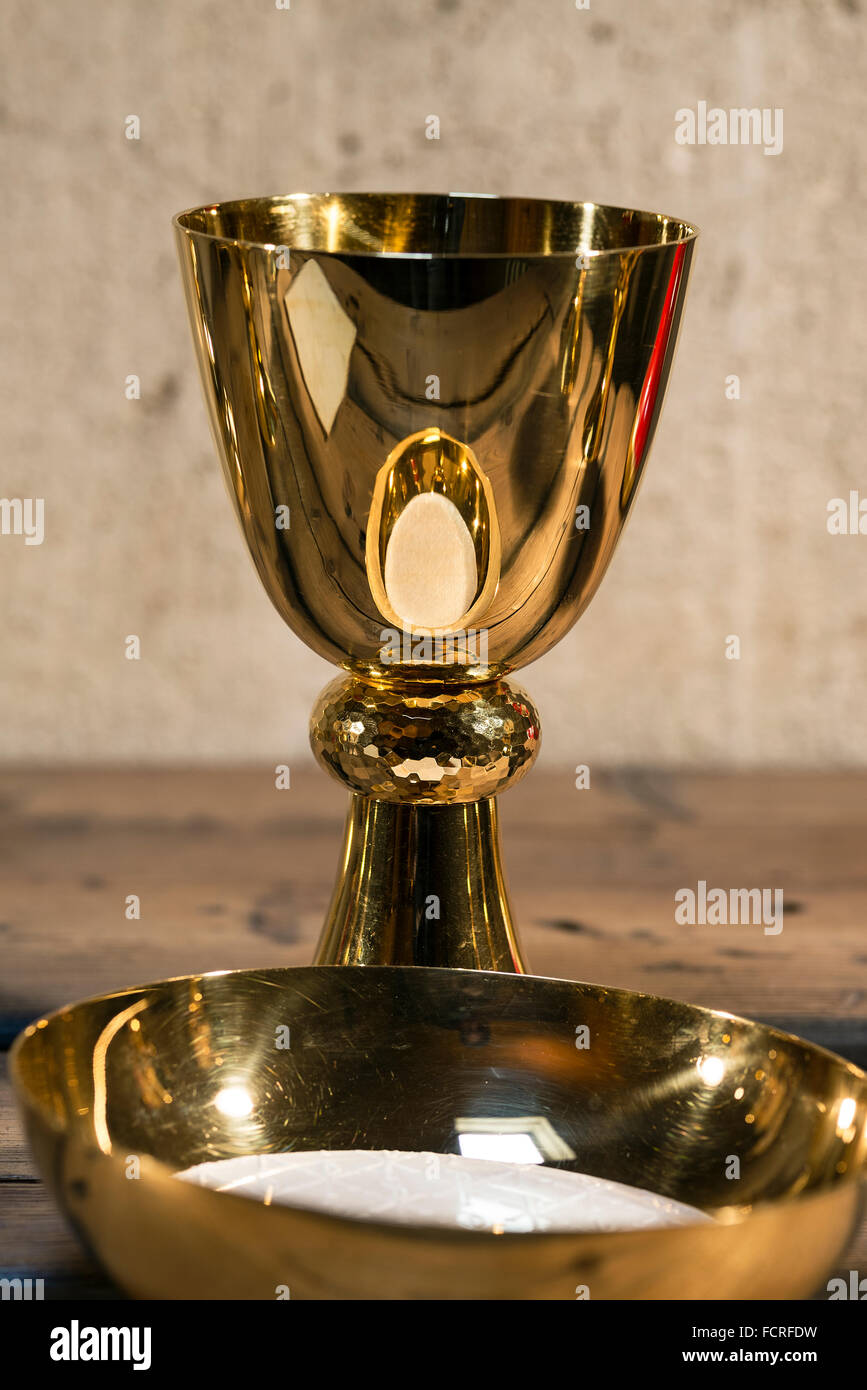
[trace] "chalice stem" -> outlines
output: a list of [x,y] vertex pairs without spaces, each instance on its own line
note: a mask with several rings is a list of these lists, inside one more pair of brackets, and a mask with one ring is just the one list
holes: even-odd
[[423,965],[524,973],[525,968],[513,925],[501,861],[496,799],[490,796],[468,804],[424,805],[390,802],[353,792],[347,817],[341,866],[314,963],[322,965]]

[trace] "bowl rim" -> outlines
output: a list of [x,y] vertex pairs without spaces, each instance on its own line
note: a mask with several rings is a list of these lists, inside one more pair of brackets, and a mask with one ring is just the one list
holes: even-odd
[[[172,216],[172,224],[177,232],[193,240],[209,241],[215,244],[265,252],[285,250],[307,256],[410,260],[576,260],[579,256],[590,262],[630,252],[634,254],[676,248],[695,241],[700,232],[696,225],[680,217],[624,205],[534,196],[530,197],[470,192],[399,191],[383,189],[358,191],[320,190],[220,199],[186,208]],[[262,208],[331,198],[343,202],[367,200],[398,200],[471,204],[496,202],[526,208],[577,209],[639,219],[648,223],[664,224],[679,230],[670,239],[638,246],[614,246],[596,249],[577,246],[562,251],[538,250],[411,252],[360,248],[342,249],[293,245],[292,241],[276,242],[227,236],[190,225],[193,217],[234,211],[257,204]]]

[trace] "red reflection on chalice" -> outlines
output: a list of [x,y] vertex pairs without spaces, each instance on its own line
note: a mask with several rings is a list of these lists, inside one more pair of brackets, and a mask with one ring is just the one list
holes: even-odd
[[663,309],[655,342],[640,396],[633,440],[633,470],[635,474],[639,471],[647,443],[649,430],[657,399],[682,277],[685,247],[682,243],[676,249]]

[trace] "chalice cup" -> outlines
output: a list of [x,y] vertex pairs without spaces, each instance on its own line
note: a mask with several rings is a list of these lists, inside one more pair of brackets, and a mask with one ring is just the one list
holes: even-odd
[[540,743],[536,706],[509,674],[546,652],[575,623],[603,577],[643,475],[673,356],[697,232],[672,217],[590,204],[464,196],[329,194],[287,196],[217,204],[181,214],[175,222],[186,293],[213,431],[244,534],[266,591],[294,633],[344,672],[321,693],[309,731],[315,756],[351,793],[341,866],[316,957],[317,964],[410,964],[523,971],[501,865],[495,797],[528,772]]

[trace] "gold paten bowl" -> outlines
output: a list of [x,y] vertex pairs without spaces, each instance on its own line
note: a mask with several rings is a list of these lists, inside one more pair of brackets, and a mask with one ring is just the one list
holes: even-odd
[[[768,1027],[667,999],[586,984],[499,973],[405,967],[302,967],[186,977],[87,1000],[31,1025],[14,1046],[11,1071],[40,1169],[62,1208],[107,1271],[127,1291],[140,1298],[275,1298],[288,1287],[292,1298],[389,1299],[573,1299],[584,1285],[592,1298],[803,1298],[818,1290],[844,1249],[860,1214],[867,1128],[867,1076],[839,1057]],[[554,1166],[631,1184],[702,1208],[719,1219],[707,1224],[609,1234],[513,1234],[375,1223],[263,1203],[181,1182],[172,1175],[196,1163],[251,1153],[338,1149],[458,1152],[461,1131],[497,1132],[528,1132]],[[245,1106],[220,1104],[227,1093],[246,1096]]]

